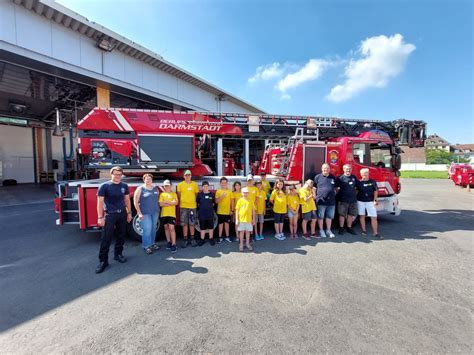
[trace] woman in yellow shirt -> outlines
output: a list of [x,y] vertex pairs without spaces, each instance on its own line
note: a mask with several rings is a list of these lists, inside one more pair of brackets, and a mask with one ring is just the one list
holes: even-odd
[[176,216],[176,205],[178,205],[178,198],[176,193],[171,191],[171,185],[170,180],[165,180],[163,184],[164,186],[164,192],[161,193],[159,197],[159,202],[161,209],[161,222],[164,226],[166,238],[168,243],[167,248],[173,253],[177,252],[176,241],[176,234],[175,230]]
[[291,185],[289,188],[290,191],[287,197],[288,209],[288,213],[290,232],[290,239],[297,239],[298,220],[298,216],[300,205],[300,198],[298,194],[294,185]]
[[284,219],[287,213],[287,197],[284,184],[284,180],[278,179],[273,190],[269,200],[273,203],[274,220],[275,232],[275,238],[279,240],[285,240],[286,238],[283,233]]

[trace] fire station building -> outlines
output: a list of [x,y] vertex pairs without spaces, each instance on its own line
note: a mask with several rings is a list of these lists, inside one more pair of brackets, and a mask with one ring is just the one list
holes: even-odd
[[[77,134],[74,126],[94,107],[108,107],[138,109],[255,113],[264,113],[261,109],[246,102],[167,61],[163,57],[84,17],[50,0],[2,0],[0,4],[0,182],[13,179],[20,183],[45,182],[69,177],[67,172],[74,171],[77,164]],[[246,166],[248,171],[249,142],[244,142]]]

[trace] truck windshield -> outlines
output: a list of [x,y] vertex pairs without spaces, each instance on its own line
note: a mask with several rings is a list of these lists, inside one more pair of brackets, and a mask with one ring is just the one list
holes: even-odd
[[353,150],[354,160],[359,162],[364,165],[374,167],[380,167],[390,169],[392,169],[392,158],[391,146],[387,144],[383,144],[377,143],[373,144],[367,143],[355,143],[353,146]]

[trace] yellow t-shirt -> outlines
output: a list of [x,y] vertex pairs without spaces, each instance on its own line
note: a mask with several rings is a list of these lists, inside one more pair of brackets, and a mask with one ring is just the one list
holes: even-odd
[[179,204],[180,208],[196,208],[197,206],[196,199],[197,193],[200,191],[196,182],[192,181],[189,184],[183,181],[178,184],[177,188],[177,192],[180,193],[180,202]]
[[237,202],[242,196],[242,195],[241,191],[233,191],[232,194],[232,198],[234,201],[234,207]]
[[[178,200],[177,194],[174,192],[160,192],[159,202],[163,202],[168,201],[166,202],[171,202],[174,200]],[[161,212],[160,216],[163,217],[176,217],[176,206],[163,206],[165,207],[161,207]]]
[[305,197],[306,198],[313,195],[312,191],[307,189],[303,187],[304,188],[300,188],[298,193],[300,198],[300,202],[302,210],[302,213],[312,212],[310,211],[316,210],[316,206],[315,202],[313,198],[311,198],[307,201],[305,201]]
[[270,190],[270,184],[268,180],[262,180],[262,187],[266,194],[268,194]]
[[294,210],[297,210],[300,204],[300,196],[299,198],[298,194],[294,195],[289,194],[288,196],[287,194],[287,200],[288,206]]
[[218,189],[215,194],[215,198],[217,199],[221,197],[225,194],[225,198],[224,196],[217,204],[217,214],[224,215],[230,215],[231,209],[231,199],[233,192],[229,189]]
[[273,209],[274,213],[277,213],[282,214],[287,213],[287,195],[282,191],[277,190],[273,190],[269,200],[273,202]]
[[239,199],[236,205],[236,213],[238,213],[238,218],[239,222],[248,223],[252,223],[252,214],[254,207],[253,203],[248,199],[242,198],[240,199]]
[[254,186],[250,187],[247,187],[248,191],[249,191],[248,196],[249,200],[253,202],[251,203],[255,203],[258,190],[258,188]]
[[257,191],[256,204],[255,202],[256,208],[256,214],[261,215],[265,213],[265,202],[267,199],[266,193],[263,189]]

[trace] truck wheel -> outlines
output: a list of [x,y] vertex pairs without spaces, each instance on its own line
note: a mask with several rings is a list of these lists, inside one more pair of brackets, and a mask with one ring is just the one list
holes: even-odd
[[[127,231],[128,235],[130,238],[140,242],[142,241],[143,231],[143,230],[140,224],[140,221],[137,214],[135,214],[131,222],[127,224]],[[157,227],[157,231],[159,231],[160,227],[160,221],[158,218]]]
[[[214,218],[213,229],[217,229],[216,228],[218,224],[218,220],[217,215],[218,214],[214,213]],[[201,231],[199,223],[199,219],[196,218],[195,225],[195,229],[198,233],[199,232]]]

